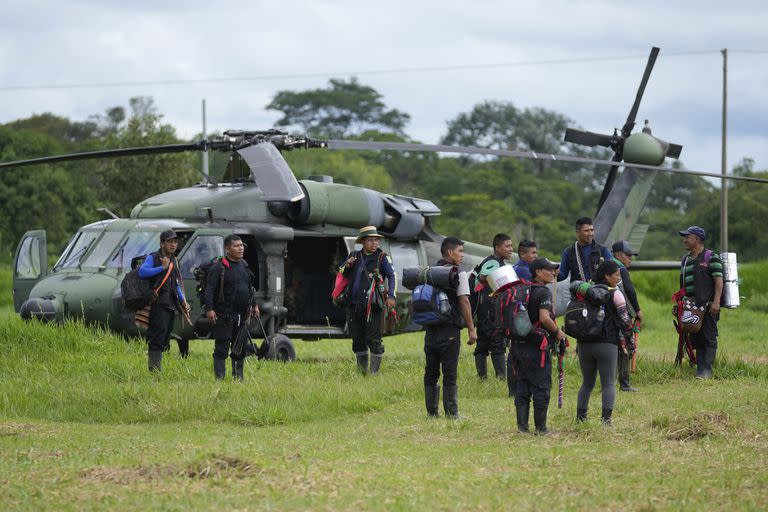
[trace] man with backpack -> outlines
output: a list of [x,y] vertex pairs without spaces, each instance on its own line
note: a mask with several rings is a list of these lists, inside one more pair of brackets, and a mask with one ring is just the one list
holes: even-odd
[[696,378],[705,379],[712,377],[712,365],[715,359],[718,345],[717,339],[718,335],[717,323],[719,319],[720,305],[723,287],[723,266],[719,255],[711,249],[705,249],[704,242],[706,235],[705,230],[698,226],[691,226],[685,230],[679,231],[679,235],[683,237],[683,244],[688,253],[681,262],[680,281],[680,287],[685,290],[685,296],[692,298],[698,306],[708,307],[708,314],[704,315],[701,328],[697,333],[689,335],[696,352],[697,369]]
[[602,262],[612,258],[607,248],[597,243],[594,239],[594,227],[592,219],[588,217],[582,217],[576,220],[576,230],[577,240],[574,244],[569,246],[563,251],[557,281],[562,281],[570,277],[571,281],[589,281],[596,270]]
[[[637,294],[633,285],[628,268],[631,266],[633,258],[636,254],[628,242],[624,240],[620,240],[612,245],[613,261],[619,266],[621,281],[618,286],[626,298],[627,309],[634,326],[636,327],[636,322],[643,322],[643,314],[638,303]],[[634,392],[638,390],[632,386],[630,380],[630,372],[631,364],[634,352],[626,351],[620,347],[618,353],[618,374],[620,390],[626,392]]]
[[[362,373],[378,374],[384,353],[384,347],[381,339],[382,323],[382,311],[389,311],[395,307],[397,283],[395,273],[388,255],[379,248],[379,240],[384,237],[378,233],[375,226],[367,226],[360,229],[356,243],[362,243],[362,251],[353,251],[338,271],[350,280],[347,310],[347,322],[352,341],[352,349],[355,354],[358,368]],[[383,284],[386,277],[388,288]],[[370,369],[369,365],[369,349],[370,351]]]
[[[245,245],[239,235],[231,234],[224,238],[225,255],[209,267],[206,279],[203,303],[203,309],[211,326],[210,335],[215,341],[213,356],[213,370],[216,379],[224,379],[226,372],[226,359],[236,339],[239,329],[245,328],[250,316],[258,317],[260,313],[254,283],[254,277],[243,257],[245,249]],[[230,355],[232,362],[232,374],[234,380],[243,381],[245,352],[232,350]]]
[[492,315],[492,300],[490,296],[491,290],[487,282],[487,276],[500,266],[498,261],[494,259],[489,259],[482,266],[478,275],[477,283],[470,297],[470,301],[476,322],[478,337],[474,355],[477,374],[480,379],[487,379],[487,360],[489,353],[496,377],[503,380],[506,376],[506,365],[505,361],[506,343],[504,337],[497,332]]
[[[440,388],[438,382],[442,369],[443,381],[443,405],[446,418],[458,418],[457,385],[457,372],[460,349],[460,333],[463,320],[467,327],[469,339],[467,343],[472,346],[477,340],[477,332],[474,326],[469,298],[470,292],[467,273],[461,270],[458,275],[459,282],[456,289],[444,290],[451,306],[450,321],[437,325],[430,325],[425,328],[424,348],[426,360],[424,378],[426,410],[430,417],[438,417],[438,405],[440,397]],[[446,237],[441,244],[441,258],[435,265],[453,266],[458,267],[462,262],[464,253],[463,242],[456,237]]]
[[551,371],[550,347],[567,337],[555,322],[553,312],[552,294],[546,285],[553,282],[559,265],[543,257],[535,259],[532,264],[533,282],[527,300],[527,314],[533,328],[527,336],[521,337],[513,335],[511,339],[512,367],[515,377],[515,402],[518,431],[529,432],[529,415],[531,398],[533,402],[535,428],[538,434],[547,434],[547,413],[550,399],[551,381]]
[[148,368],[150,372],[161,372],[162,353],[168,350],[170,337],[173,329],[175,312],[178,309],[188,315],[190,307],[185,298],[183,283],[179,269],[179,265],[175,255],[178,245],[177,234],[171,229],[163,231],[160,235],[160,248],[146,257],[138,272],[139,278],[151,280],[155,297],[151,305],[149,323],[146,334],[148,342]]

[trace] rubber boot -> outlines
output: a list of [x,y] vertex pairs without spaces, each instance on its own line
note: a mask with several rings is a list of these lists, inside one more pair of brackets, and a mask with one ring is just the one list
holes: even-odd
[[381,363],[383,358],[383,354],[375,354],[371,353],[370,358],[370,369],[369,373],[372,375],[378,374],[380,369]]
[[244,374],[243,376],[244,368],[244,359],[232,359],[232,368],[233,380],[241,382],[244,380]]
[[603,423],[604,424],[608,426],[612,426],[612,419],[611,421],[612,413],[612,409],[604,409],[606,408],[602,409],[602,415],[601,419]]
[[457,397],[457,386],[444,386],[443,391],[443,404],[446,418],[453,419],[458,419],[459,417]]
[[544,435],[549,433],[549,430],[547,428],[547,415],[548,411],[547,408],[541,407],[534,407],[534,420],[536,432],[537,434]]
[[214,374],[216,379],[221,380],[225,378],[226,370],[226,360],[222,359],[214,358],[213,361],[213,368]]
[[707,347],[702,351],[699,352],[702,353],[701,362],[698,367],[697,377],[704,379],[708,379],[712,377],[712,366],[716,358],[717,348]]
[[618,371],[620,390],[626,392],[635,392],[638,390],[632,386],[630,382],[630,374],[631,356],[619,354],[619,358]]
[[368,368],[368,352],[366,351],[364,352],[357,352],[355,353],[357,364],[358,369],[363,375],[367,374]]
[[492,363],[495,373],[496,378],[502,380],[506,379],[506,368],[505,353],[499,354],[491,354],[491,359]]
[[584,408],[585,409],[577,408],[577,413],[576,418],[577,422],[586,422],[588,409]]
[[429,417],[439,417],[438,407],[440,396],[440,386],[425,386],[425,401],[427,413]]
[[516,406],[517,424],[518,432],[525,433],[529,432],[529,404],[523,405],[525,406],[517,405]]
[[485,355],[475,354],[474,359],[475,357],[475,363],[478,377],[483,380],[487,378],[487,356]]
[[151,372],[161,372],[162,351],[148,351],[148,370]]

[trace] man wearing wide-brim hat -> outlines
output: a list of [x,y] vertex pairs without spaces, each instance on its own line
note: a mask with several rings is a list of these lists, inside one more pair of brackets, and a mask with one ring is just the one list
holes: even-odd
[[384,347],[381,339],[382,313],[394,309],[397,284],[396,277],[390,258],[378,246],[383,235],[379,234],[375,226],[367,226],[360,229],[356,242],[362,245],[361,251],[353,251],[338,270],[350,280],[350,290],[347,308],[347,325],[353,341],[352,349],[355,354],[358,367],[362,373],[375,374],[379,372],[384,352]]

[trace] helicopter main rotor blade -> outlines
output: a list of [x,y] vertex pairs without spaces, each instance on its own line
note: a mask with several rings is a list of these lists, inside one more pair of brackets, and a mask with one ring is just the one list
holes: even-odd
[[259,143],[237,151],[250,168],[252,178],[264,194],[261,200],[268,201],[296,201],[303,198],[305,194],[290,168],[276,147],[270,143]]
[[565,134],[564,141],[578,144],[586,146],[593,147],[597,145],[606,147],[610,147],[613,139],[612,135],[606,135],[584,130],[567,128]]
[[622,130],[625,139],[629,134],[634,126],[640,103],[649,78],[657,57],[660,50],[658,47],[652,47],[642,79],[636,95],[634,103],[630,111],[626,122]]
[[183,144],[175,144],[141,147],[115,149],[95,151],[37,158],[17,161],[0,163],[0,168],[25,166],[70,161],[104,158],[108,158],[171,153],[177,153],[189,151],[204,151],[204,146],[205,140],[200,142]]
[[[344,140],[327,140],[327,148],[334,150],[381,150],[468,154],[514,157],[519,158],[588,164],[616,166],[617,161],[596,159],[567,155],[560,155],[527,151],[504,150],[488,148],[465,146],[437,145],[410,143],[384,142]],[[647,171],[659,171],[676,174],[684,174],[705,177],[746,181],[768,184],[768,179],[750,177],[746,176],[724,176],[719,173],[667,168],[642,164],[637,164],[622,162],[619,166]]]

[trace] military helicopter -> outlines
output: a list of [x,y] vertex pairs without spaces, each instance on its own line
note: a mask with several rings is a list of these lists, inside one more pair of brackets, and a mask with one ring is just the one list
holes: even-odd
[[[608,144],[616,152],[612,161],[572,156],[487,148],[345,140],[317,140],[276,130],[225,132],[222,138],[192,143],[107,150],[0,163],[0,168],[76,160],[189,151],[221,151],[230,156],[225,182],[217,183],[206,175],[200,184],[153,196],[135,205],[128,218],[111,217],[79,228],[49,272],[45,230],[27,231],[17,246],[13,269],[14,308],[23,318],[57,322],[74,316],[129,335],[139,335],[131,312],[124,310],[119,283],[130,269],[131,258],[157,250],[160,232],[171,227],[179,236],[178,256],[188,300],[196,312],[201,305],[195,293],[194,269],[223,253],[223,238],[236,232],[248,246],[244,257],[257,277],[262,321],[252,325],[252,336],[266,338],[259,355],[278,360],[293,360],[297,354],[291,338],[308,340],[347,337],[344,313],[332,305],[330,298],[336,265],[353,249],[359,227],[374,224],[385,236],[380,246],[391,255],[398,276],[404,267],[431,264],[439,258],[439,246],[444,237],[433,230],[429,220],[441,211],[432,201],[332,182],[332,176],[316,176],[298,182],[280,152],[298,149],[425,151],[500,156],[625,167],[613,184],[610,178],[595,220],[600,244],[626,237],[631,233],[657,171],[721,177],[717,174],[657,167],[668,153],[673,157],[681,151],[646,133],[629,135],[650,70],[647,66],[633,109],[622,131],[610,137],[572,130],[566,138],[578,143]],[[183,354],[188,350],[188,340],[208,337],[208,323],[200,314],[190,327],[178,319],[173,334]],[[408,290],[399,290],[397,306],[399,321],[387,334],[421,329],[410,321]],[[491,252],[490,247],[466,242],[464,267],[468,270]],[[749,177],[728,177],[759,182],[768,181]]]

